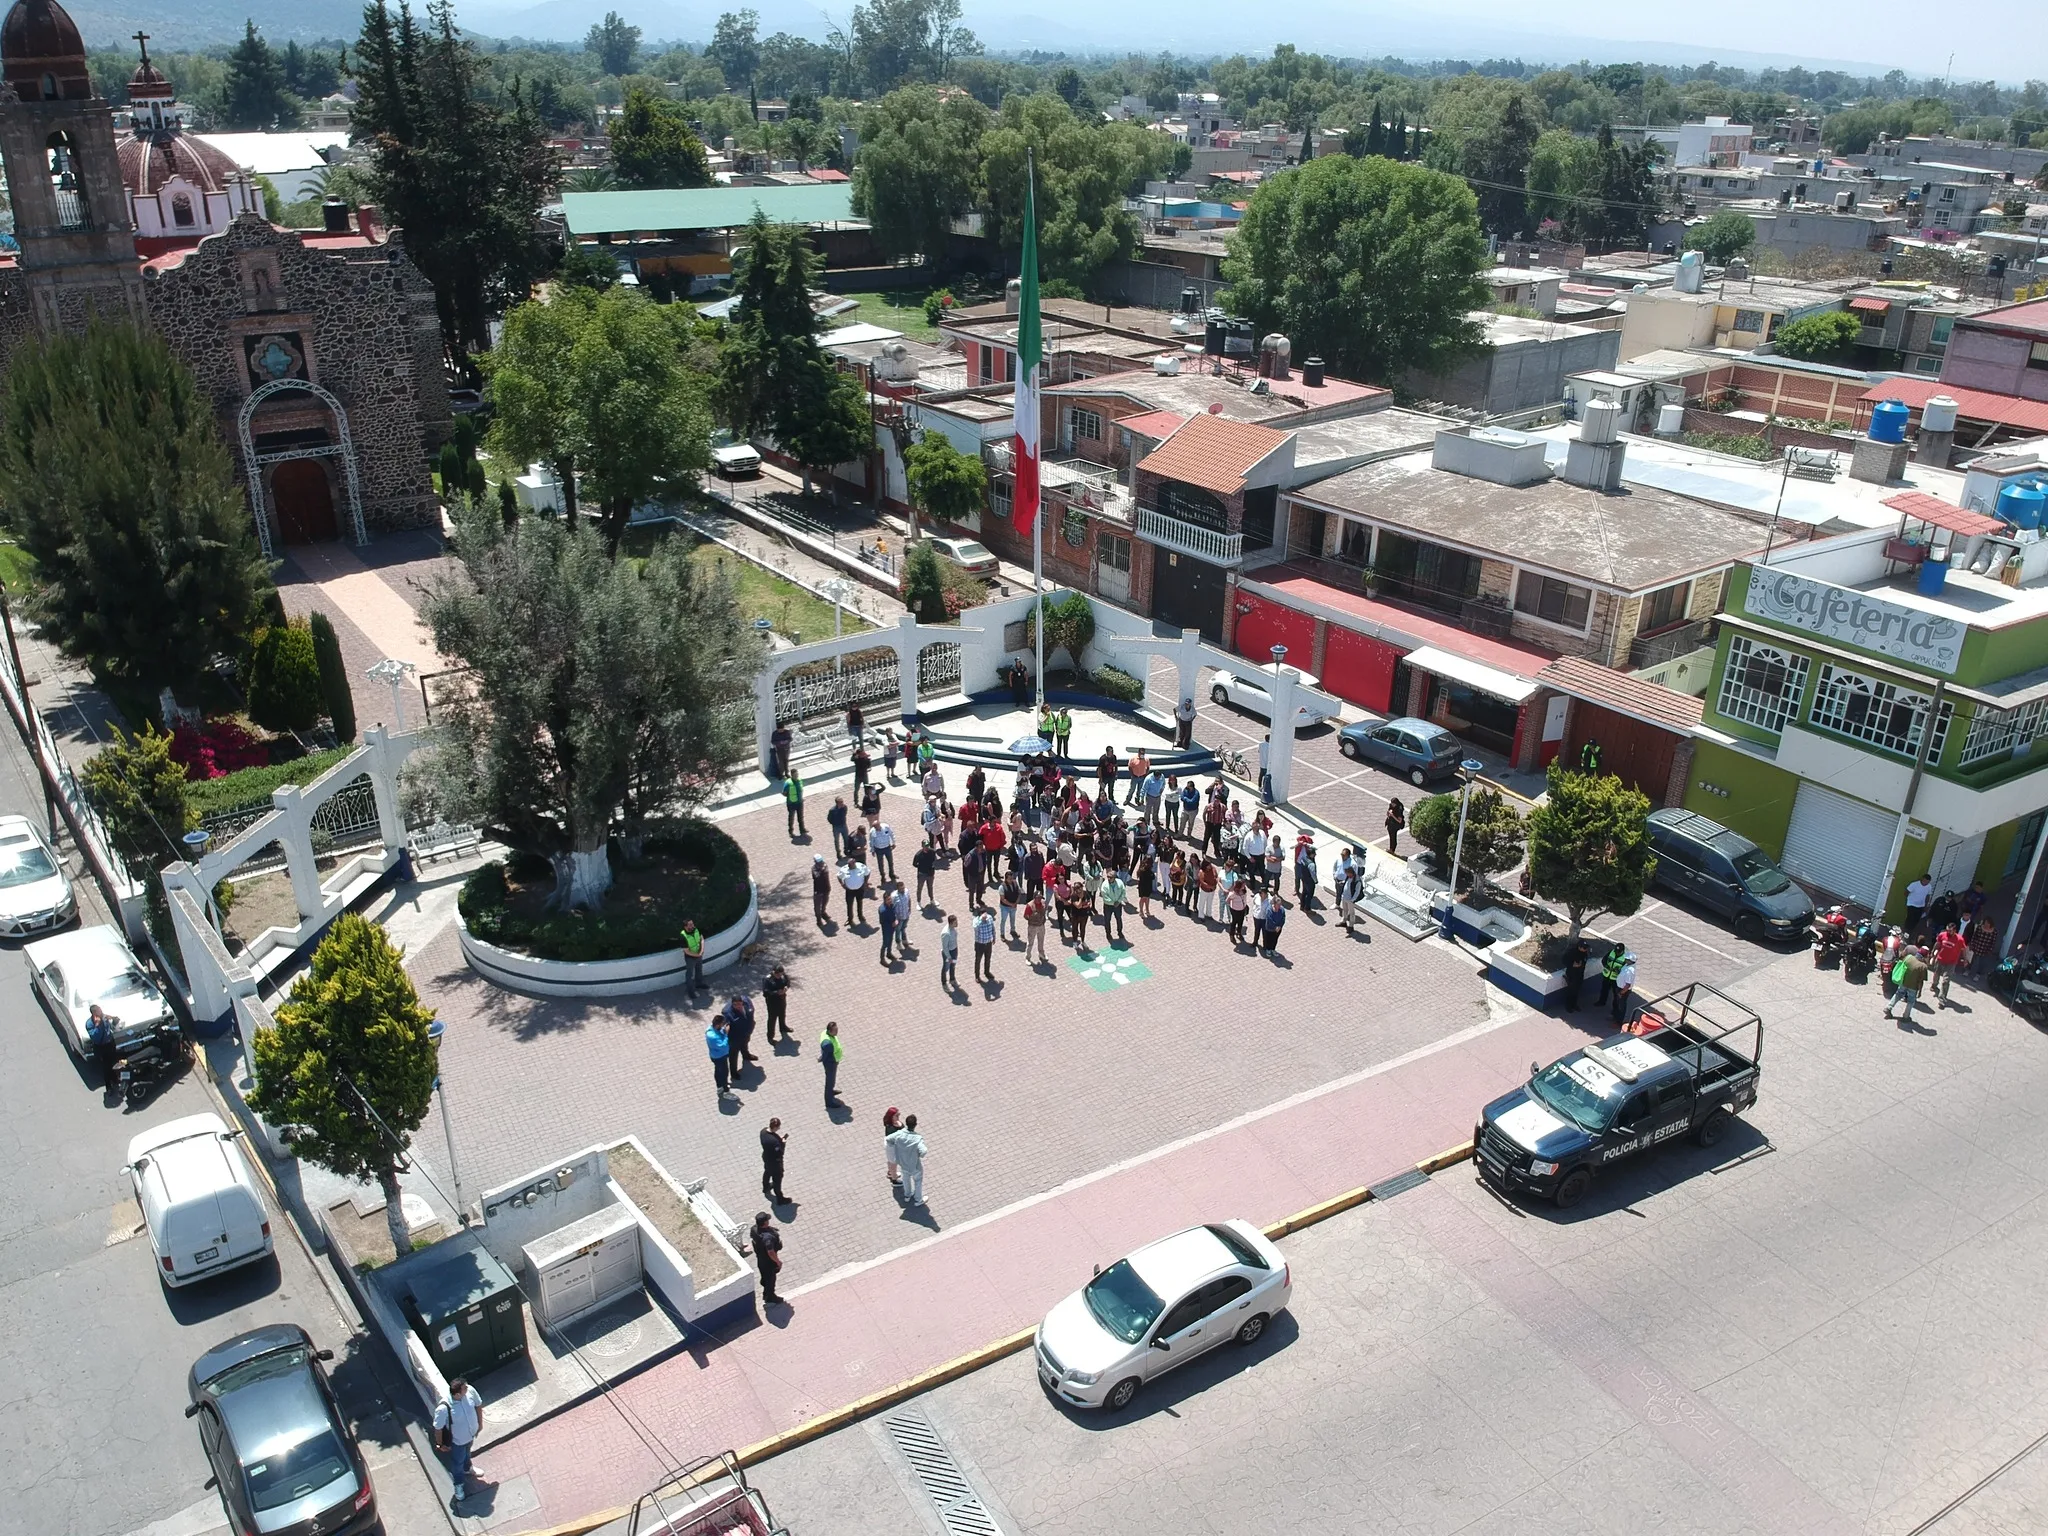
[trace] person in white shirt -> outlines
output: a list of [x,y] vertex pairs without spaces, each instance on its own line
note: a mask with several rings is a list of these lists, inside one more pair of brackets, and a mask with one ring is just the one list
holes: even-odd
[[1928,873],[1923,873],[1919,878],[1908,885],[1905,898],[1906,908],[1906,925],[1909,935],[1917,935],[1925,919],[1927,908],[1933,896],[1933,885]]
[[479,1394],[461,1378],[450,1382],[447,1394],[435,1409],[432,1421],[436,1448],[446,1454],[454,1486],[451,1508],[459,1504],[466,1493],[471,1467],[471,1449],[481,1427],[482,1402]]
[[914,1113],[905,1117],[903,1128],[892,1133],[886,1139],[892,1156],[900,1171],[900,1185],[905,1205],[925,1206],[923,1194],[924,1161],[929,1152],[925,1139],[917,1133],[918,1118]]
[[884,880],[893,881],[897,878],[893,861],[893,850],[896,838],[892,827],[886,821],[877,823],[870,835],[868,843],[869,851],[874,859],[876,868]]

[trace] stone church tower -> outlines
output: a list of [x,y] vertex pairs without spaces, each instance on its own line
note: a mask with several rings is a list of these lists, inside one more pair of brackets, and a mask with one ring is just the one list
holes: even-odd
[[46,332],[81,328],[93,314],[145,322],[141,274],[107,102],[95,97],[78,28],[54,0],[17,0],[0,26],[0,147],[20,250],[20,265],[35,326]]

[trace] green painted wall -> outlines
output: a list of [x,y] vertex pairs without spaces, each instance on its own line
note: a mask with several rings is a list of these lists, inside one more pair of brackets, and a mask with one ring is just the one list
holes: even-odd
[[1995,890],[1999,884],[2023,817],[1993,829],[1986,836],[1975,878],[1983,881],[1988,891]]
[[[1909,822],[1909,831],[1900,846],[1893,880],[1885,898],[1884,915],[1886,921],[1895,924],[1905,921],[1905,889],[1926,870],[1940,833],[1930,824],[1914,820]],[[1916,831],[1923,834],[1917,838],[1912,834]]]
[[[1782,853],[1799,778],[1739,750],[1703,740],[1696,742],[1694,762],[1682,802],[1685,807],[1742,833],[1775,859]],[[1728,792],[1723,796],[1702,787],[1703,783]]]

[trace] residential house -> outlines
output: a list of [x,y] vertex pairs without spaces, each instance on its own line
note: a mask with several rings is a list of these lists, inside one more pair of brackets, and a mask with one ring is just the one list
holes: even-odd
[[[1745,561],[1732,573],[1685,804],[1751,837],[1793,876],[1834,897],[1903,918],[1904,886],[1925,873],[1941,891],[2021,882],[2030,870],[2048,804],[2048,544],[2016,538],[2007,524],[1930,495],[1896,497],[1899,525],[1774,550],[1767,560]],[[1943,581],[1927,580],[1918,563],[1930,554],[1948,554]]]
[[1493,267],[1483,279],[1493,294],[1495,304],[1528,309],[1541,319],[1557,318],[1560,288],[1571,274],[1562,269],[1531,266],[1502,265]]
[[1497,417],[1556,404],[1563,399],[1567,380],[1573,374],[1612,367],[1618,357],[1620,331],[1610,325],[1594,326],[1475,310],[1468,317],[1482,333],[1479,348],[1439,374],[1408,373],[1405,386],[1423,398]]
[[1942,384],[2048,402],[2048,300],[2035,300],[1958,318],[1954,325],[1941,374]]

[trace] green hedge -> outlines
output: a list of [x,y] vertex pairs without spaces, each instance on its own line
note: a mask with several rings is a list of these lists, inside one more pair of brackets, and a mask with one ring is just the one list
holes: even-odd
[[[693,864],[698,873],[679,880],[673,894],[652,912],[629,917],[577,912],[533,918],[510,911],[505,867],[496,861],[481,867],[465,881],[457,902],[464,921],[477,939],[543,959],[576,962],[622,959],[678,947],[682,920],[693,917],[703,933],[714,934],[741,921],[750,899],[747,855],[730,836],[707,822],[686,822],[647,838],[647,852],[666,851]],[[511,860],[523,875],[544,878],[551,866],[539,856],[515,854]]]
[[1093,675],[1094,688],[1103,696],[1129,703],[1141,703],[1145,696],[1145,684],[1119,668],[1105,664],[1097,667]]
[[261,801],[268,801],[275,788],[309,783],[355,749],[344,747],[318,752],[284,763],[245,769],[210,780],[188,781],[184,790],[189,813],[196,820]]

